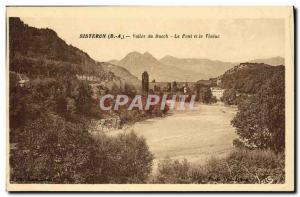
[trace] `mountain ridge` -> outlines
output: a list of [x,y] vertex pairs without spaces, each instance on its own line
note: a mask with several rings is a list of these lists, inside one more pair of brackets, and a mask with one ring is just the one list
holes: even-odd
[[[167,55],[157,60],[152,54],[148,52],[142,53],[135,51],[128,53],[125,57],[120,60],[114,60],[109,62],[114,64],[125,68],[134,75],[140,79],[142,72],[147,71],[149,74],[151,79],[162,82],[167,81],[189,81],[194,82],[200,79],[205,79],[214,78],[219,76],[223,74],[228,70],[241,63],[239,62],[225,62],[218,60],[213,60],[201,58],[179,58],[169,55]],[[263,63],[268,64],[273,66],[280,65],[284,64],[284,58],[278,56],[264,59],[256,59],[247,61],[253,63]]]

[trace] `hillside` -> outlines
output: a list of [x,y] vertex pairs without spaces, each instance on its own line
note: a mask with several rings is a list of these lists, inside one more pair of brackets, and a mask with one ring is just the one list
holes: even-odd
[[28,26],[21,21],[20,18],[10,17],[9,20],[9,41],[10,71],[26,74],[29,78],[44,77],[55,77],[69,75],[74,76],[77,74],[92,75],[97,77],[102,81],[115,79],[113,73],[104,71],[102,67],[97,65],[95,61],[86,53],[71,45],[66,44],[66,42],[60,38],[58,36],[55,31],[47,28],[45,29],[40,29]]
[[285,71],[285,67],[283,65],[277,66],[272,66],[267,64],[259,63],[242,63],[225,72],[224,74],[220,76],[221,80],[221,87],[226,89],[230,89],[232,88],[241,93],[251,94],[255,94],[265,82],[273,77],[274,75]]
[[134,85],[136,87],[137,87],[141,86],[141,82],[137,77],[132,74],[127,70],[124,68],[120,66],[115,65],[107,62],[100,62],[102,63],[97,63],[100,64],[102,66],[103,70],[107,72],[111,72],[115,74],[114,75],[122,79],[127,83]]

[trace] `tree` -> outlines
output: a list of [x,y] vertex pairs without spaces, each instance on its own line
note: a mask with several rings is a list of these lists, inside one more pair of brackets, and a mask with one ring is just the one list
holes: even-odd
[[246,147],[255,148],[271,149],[276,152],[280,152],[284,150],[285,144],[285,85],[284,70],[276,74],[263,85],[257,94],[253,95],[242,101],[238,105],[239,111],[232,121],[232,125],[236,127],[236,131],[239,136],[239,141],[245,145]]
[[226,89],[223,94],[223,97],[221,99],[225,104],[230,105],[235,105],[237,104],[237,100],[236,91],[232,88],[230,89]]
[[89,85],[85,83],[80,83],[78,89],[78,94],[75,99],[76,103],[76,106],[77,112],[84,114],[88,114],[90,109],[91,109],[92,103],[92,93],[91,89]]
[[121,87],[117,85],[114,83],[113,84],[109,92],[111,94],[116,95],[121,93],[122,92]]
[[124,89],[124,94],[125,94],[132,98],[136,95],[136,90],[134,86],[130,84],[126,83],[125,82]]
[[198,101],[204,103],[213,103],[217,102],[215,97],[213,97],[210,87],[205,85],[199,84],[195,84],[193,88],[193,92],[195,92],[196,96],[196,101]]
[[168,83],[167,84],[166,91],[169,92],[171,92],[171,88],[172,86],[170,82]]
[[142,89],[143,93],[148,93],[149,89],[149,75],[145,70],[142,75]]
[[154,91],[155,92],[160,92],[161,90],[160,86],[154,85],[154,89],[153,87]]
[[15,77],[10,76],[9,97],[9,122],[10,120],[9,127],[12,128],[17,128],[22,126],[29,122],[33,121],[36,117],[40,117],[41,113],[45,111],[45,105],[42,103],[46,102],[44,97],[41,93],[45,91],[38,91],[34,89],[31,90],[25,87],[20,87],[18,83],[18,79]]
[[203,103],[212,103],[212,100],[213,96],[210,88],[209,87],[205,89],[207,90],[204,92]]
[[56,100],[56,110],[58,114],[64,117],[66,117],[67,113],[67,101],[65,97],[61,95],[62,96],[59,96]]
[[178,91],[177,82],[175,81],[173,81],[172,86],[172,92],[177,92]]

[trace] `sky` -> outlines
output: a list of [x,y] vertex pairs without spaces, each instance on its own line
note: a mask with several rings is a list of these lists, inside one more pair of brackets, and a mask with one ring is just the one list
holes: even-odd
[[[257,18],[253,19],[241,18],[205,18],[195,15],[172,13],[167,15],[143,12],[127,14],[109,12],[104,11],[91,15],[87,15],[81,12],[69,14],[65,17],[61,15],[46,15],[26,16],[20,18],[27,24],[39,28],[50,28],[57,32],[58,36],[65,40],[68,43],[86,52],[94,59],[98,61],[108,61],[112,59],[120,59],[130,52],[137,51],[142,53],[148,52],[158,59],[168,55],[180,58],[203,58],[222,61],[239,62],[248,60],[278,56],[284,57],[285,39],[284,25],[284,20],[279,18]],[[136,39],[132,38],[133,34],[167,34],[170,36],[176,34],[181,36],[183,34],[202,34],[205,38],[205,34],[214,34],[219,35],[219,38],[201,39],[180,38],[180,39],[171,38],[165,39]],[[80,34],[91,34],[89,33],[108,34],[123,34],[130,35],[131,38],[119,39],[86,39],[80,38]]]

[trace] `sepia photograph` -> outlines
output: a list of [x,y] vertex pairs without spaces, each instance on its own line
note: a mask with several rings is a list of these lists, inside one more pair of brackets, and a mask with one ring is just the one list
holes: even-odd
[[294,7],[202,7],[198,6],[182,7],[133,7],[35,7],[7,6],[6,13],[7,134],[7,191],[16,191],[294,191],[294,132]]

